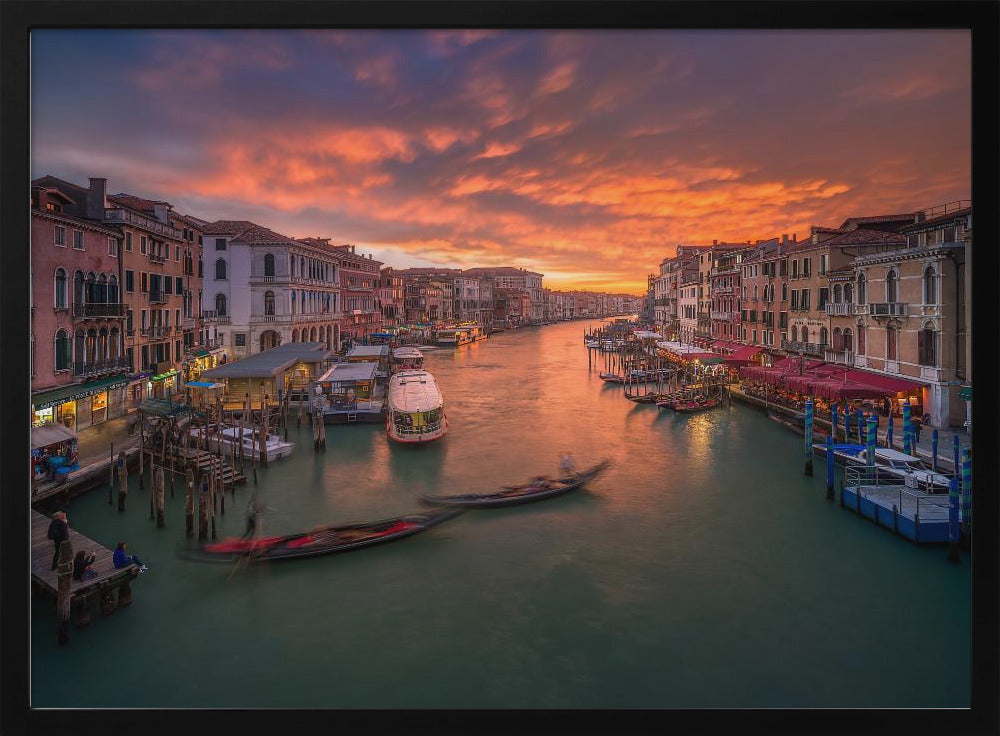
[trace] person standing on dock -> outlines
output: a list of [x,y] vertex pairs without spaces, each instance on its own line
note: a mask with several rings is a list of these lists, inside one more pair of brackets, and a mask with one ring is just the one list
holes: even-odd
[[47,538],[53,541],[54,545],[54,554],[51,566],[51,570],[57,569],[60,544],[64,541],[69,540],[69,535],[67,514],[62,510],[54,512],[52,521],[49,526],[47,534]]

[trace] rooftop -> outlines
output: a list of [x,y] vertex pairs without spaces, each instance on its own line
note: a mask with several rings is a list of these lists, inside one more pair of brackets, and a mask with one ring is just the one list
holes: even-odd
[[300,361],[311,362],[321,362],[332,357],[333,352],[327,349],[325,343],[315,342],[290,342],[260,353],[204,371],[201,377],[215,381],[219,379],[253,377],[272,377],[284,369]]

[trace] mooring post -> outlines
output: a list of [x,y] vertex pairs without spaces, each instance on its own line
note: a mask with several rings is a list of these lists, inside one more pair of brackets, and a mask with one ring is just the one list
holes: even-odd
[[806,402],[805,407],[805,439],[804,443],[805,461],[804,472],[806,476],[813,476],[813,435],[814,405],[813,401],[810,397]]
[[156,468],[154,472],[153,484],[156,501],[156,522],[157,528],[164,528],[164,498],[165,492],[164,469],[162,465]]
[[119,479],[118,510],[123,513],[126,508],[126,498],[128,489],[127,480],[127,462],[125,452],[121,450],[117,462],[117,466]]
[[833,440],[831,436],[827,434],[826,447],[826,472],[827,500],[833,500],[834,496],[835,466],[835,462],[833,444]]
[[833,403],[831,406],[831,433],[835,443],[838,438],[838,415],[837,404]]
[[902,406],[903,436],[903,452],[906,454],[913,454],[913,448],[911,444],[912,439],[911,434],[912,430],[911,409],[909,401],[905,401]]
[[209,469],[202,473],[201,487],[199,497],[198,541],[201,542],[207,541],[208,535],[208,514],[209,492]]
[[932,428],[932,470],[936,472],[938,469],[938,465],[937,461],[939,442],[939,432],[938,428]]
[[960,561],[959,550],[959,538],[960,534],[959,523],[959,512],[960,500],[958,475],[951,477],[949,484],[949,541],[947,558],[950,562],[957,563]]
[[112,441],[110,450],[109,479],[108,504],[111,506],[112,502],[114,483],[114,462],[115,458],[114,453],[114,444]]
[[73,566],[73,548],[71,542],[67,539],[60,542],[57,569],[57,644],[62,645],[69,641],[68,631],[71,614],[71,593]]
[[195,479],[193,467],[189,466],[187,472],[187,491],[185,499],[185,516],[186,538],[190,538],[193,536],[194,518],[194,491]]
[[893,449],[894,443],[894,416],[890,413],[887,424],[887,439],[886,444],[889,449]]
[[972,519],[971,508],[972,473],[971,466],[971,449],[967,447],[962,449],[961,471],[962,491],[962,523],[963,531],[968,539],[971,534],[971,523]]

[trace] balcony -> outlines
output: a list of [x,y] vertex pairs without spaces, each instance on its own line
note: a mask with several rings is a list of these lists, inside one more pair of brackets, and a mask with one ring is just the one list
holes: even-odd
[[125,315],[125,305],[118,303],[73,303],[72,313],[74,318],[91,319],[114,318],[123,318]]
[[166,258],[164,256],[158,255],[150,251],[147,255],[149,261],[153,263],[159,264],[163,264],[166,262]]
[[271,284],[275,283],[280,279],[281,283],[288,280],[287,276],[264,275],[256,274],[250,274],[250,284]]
[[906,317],[906,303],[892,302],[886,302],[884,303],[871,303],[868,305],[869,309],[869,314],[874,317]]
[[183,232],[152,218],[146,217],[121,208],[105,208],[105,221],[132,225],[174,240],[183,240]]
[[150,304],[163,304],[167,302],[167,296],[162,292],[153,292],[151,291],[147,293],[147,297]]
[[168,337],[170,333],[170,328],[157,325],[143,328],[139,331],[141,335],[150,338],[161,338]]
[[854,314],[854,304],[849,302],[828,302],[825,306],[825,311],[827,315],[834,316],[850,316]]
[[781,349],[787,352],[794,353],[800,353],[819,357],[823,357],[828,347],[828,344],[820,344],[782,339],[781,344]]
[[195,318],[191,317],[183,317],[182,320],[183,329],[189,330],[190,329],[194,329],[198,326]]
[[201,313],[201,320],[203,324],[230,324],[230,317],[226,315],[219,315],[216,310],[203,310]]
[[825,349],[823,355],[825,361],[827,362],[854,366],[855,362],[855,354],[851,351]]
[[102,361],[74,363],[73,372],[75,377],[82,378],[105,374],[118,372],[131,369],[131,365],[127,355]]
[[712,311],[710,314],[712,320],[723,321],[731,321],[734,316],[734,312],[724,311]]

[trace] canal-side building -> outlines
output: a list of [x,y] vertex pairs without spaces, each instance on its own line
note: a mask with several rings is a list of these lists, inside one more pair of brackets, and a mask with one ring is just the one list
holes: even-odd
[[337,255],[320,241],[296,240],[249,221],[221,220],[205,224],[203,230],[204,265],[202,322],[223,347],[228,359],[238,359],[290,342],[321,342],[329,347],[336,346],[339,334],[338,311],[340,296],[340,275]]
[[[343,309],[340,324],[340,332],[343,337],[353,340],[361,340],[382,330],[381,311],[377,304],[381,268],[383,263],[373,259],[371,254],[366,255],[357,253],[355,245],[334,245],[339,267]],[[319,242],[329,243],[328,239]]]
[[854,365],[919,385],[919,412],[929,413],[933,425],[957,428],[970,421],[969,404],[960,397],[961,388],[972,385],[969,369],[971,315],[967,256],[971,251],[972,208],[968,200],[923,210],[913,222],[898,229],[903,242],[897,247],[857,256],[852,263],[855,280],[864,290],[856,295],[859,308],[856,318],[860,336],[855,343]]
[[491,280],[494,290],[498,289],[512,291],[517,290],[526,292],[531,300],[527,314],[523,320],[527,322],[542,322],[543,310],[542,286],[543,274],[530,271],[522,268],[506,267],[492,267],[490,268],[473,268],[464,270],[464,275],[481,278],[486,277]]
[[710,306],[711,331],[713,339],[729,342],[739,342],[741,333],[741,302],[740,298],[741,288],[741,267],[743,256],[752,247],[747,243],[718,254],[709,273],[709,278],[711,291]]
[[121,300],[121,267],[119,230],[87,216],[87,190],[50,176],[34,181],[31,190],[31,326],[29,352],[32,393],[32,426],[57,423],[77,432],[124,414],[127,409],[126,393],[131,365],[123,349],[125,307]]
[[405,323],[404,302],[404,279],[391,267],[383,267],[380,271],[377,305],[381,313],[382,329],[390,329],[395,328]]

